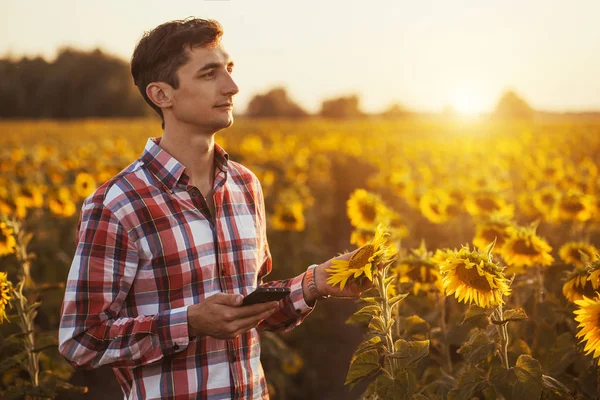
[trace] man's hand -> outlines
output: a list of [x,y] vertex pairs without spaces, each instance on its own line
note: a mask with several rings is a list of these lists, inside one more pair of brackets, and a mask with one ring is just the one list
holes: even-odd
[[[348,260],[359,250],[357,249],[351,252],[343,254],[315,267],[315,279],[318,291],[324,296],[328,295],[335,297],[355,298],[360,296],[363,292],[373,286],[373,282],[363,275],[356,280],[362,279],[362,285],[360,285],[352,278],[349,279],[343,290],[340,289],[339,285],[333,286],[327,283],[327,280],[331,273],[325,270],[333,267],[332,260]],[[317,298],[313,295],[307,287],[304,290],[305,301],[311,306]],[[379,265],[378,268],[382,269],[384,265]]]
[[197,304],[193,305],[189,307],[187,312],[189,336],[210,336],[219,339],[232,339],[245,332],[257,326],[260,322],[273,314],[278,307],[279,302],[276,301],[245,306],[241,306],[243,296],[223,293],[218,293]]

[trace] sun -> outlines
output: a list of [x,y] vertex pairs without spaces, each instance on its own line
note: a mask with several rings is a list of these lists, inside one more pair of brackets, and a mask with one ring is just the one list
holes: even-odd
[[486,111],[487,105],[482,94],[475,90],[464,88],[462,89],[456,89],[451,96],[451,107],[459,114],[465,116],[476,116]]

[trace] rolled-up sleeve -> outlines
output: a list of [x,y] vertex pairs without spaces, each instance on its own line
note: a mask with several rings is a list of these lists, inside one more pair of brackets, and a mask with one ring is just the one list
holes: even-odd
[[165,311],[152,315],[142,315],[135,317],[119,317],[122,308],[136,275],[139,259],[136,245],[121,222],[106,205],[88,198],[83,204],[77,230],[76,251],[69,272],[61,311],[59,331],[59,351],[72,365],[87,368],[95,368],[105,365],[113,367],[133,367],[154,362],[169,354],[184,350],[189,343],[187,317],[187,306]]

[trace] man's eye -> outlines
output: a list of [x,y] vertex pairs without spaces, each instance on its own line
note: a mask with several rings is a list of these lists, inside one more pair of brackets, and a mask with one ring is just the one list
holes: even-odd
[[207,77],[211,77],[215,75],[215,72],[213,71],[211,71],[203,76]]

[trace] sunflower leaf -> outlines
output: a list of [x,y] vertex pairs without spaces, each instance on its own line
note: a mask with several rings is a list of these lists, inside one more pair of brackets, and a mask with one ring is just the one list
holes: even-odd
[[451,390],[448,394],[448,399],[453,400],[470,399],[477,396],[487,385],[485,378],[477,368],[470,367],[460,375],[456,389]]
[[568,388],[563,384],[561,382],[550,376],[542,374],[542,382],[543,390],[549,392],[553,395],[558,396],[569,399],[573,399]]
[[463,321],[459,324],[462,325],[466,323],[469,323],[480,328],[482,328],[489,325],[489,321],[487,313],[485,308],[480,307],[475,304],[471,304],[465,314]]
[[356,357],[357,356],[361,353],[370,350],[377,349],[381,349],[383,345],[383,342],[381,336],[375,336],[363,342],[359,345],[359,346],[355,352]]
[[408,317],[401,317],[401,323],[400,325],[403,329],[406,335],[410,336],[426,334],[430,332],[430,326],[425,320],[420,317],[416,315],[413,315]]
[[399,339],[394,344],[395,352],[388,356],[399,361],[401,368],[407,368],[415,365],[423,358],[429,354],[429,348],[430,342],[429,340],[419,341],[407,341],[403,339]]
[[509,309],[504,311],[504,321],[508,322],[513,321],[521,321],[529,319],[526,313],[523,309],[519,307],[520,308],[514,309]]
[[490,380],[496,388],[505,398],[512,399],[539,399],[542,394],[543,385],[542,376],[542,368],[539,361],[527,355],[521,355],[517,360],[515,367],[508,369],[496,366],[492,367],[490,375]]
[[345,322],[345,324],[350,324],[355,325],[367,328],[372,318],[372,315],[366,314],[354,314],[348,318]]
[[457,353],[461,354],[470,365],[475,365],[494,354],[496,350],[496,343],[490,339],[484,331],[479,331],[476,335],[472,336],[469,341],[463,344],[457,351]]
[[391,308],[399,302],[405,298],[410,294],[408,293],[403,293],[394,297],[389,300],[389,307]]
[[360,299],[366,302],[375,303],[380,304],[383,299],[381,297],[377,296],[378,297],[368,297],[362,298]]
[[379,317],[378,316],[374,316],[369,324],[369,329],[371,329],[382,332],[386,332],[385,327],[384,329],[384,324],[383,320]]
[[386,374],[382,374],[376,378],[376,391],[378,398],[389,400],[405,400],[410,399],[411,393],[416,392],[416,380],[413,372],[409,370],[403,370],[399,371],[395,371],[393,379]]
[[355,315],[361,314],[374,315],[379,315],[381,314],[381,310],[380,306],[376,304],[377,305],[369,305],[362,308],[355,313]]
[[377,350],[373,349],[353,356],[344,385],[354,384],[360,380],[370,377],[377,373],[380,369],[379,354]]

